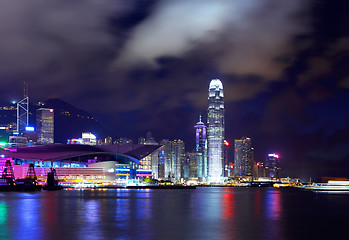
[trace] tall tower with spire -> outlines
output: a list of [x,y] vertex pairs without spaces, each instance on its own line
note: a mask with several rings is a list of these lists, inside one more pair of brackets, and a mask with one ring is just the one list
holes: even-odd
[[201,178],[206,178],[207,176],[207,130],[205,125],[202,121],[201,115],[200,113],[199,122],[197,122],[195,126],[196,132],[196,146],[195,151],[197,154],[197,161],[198,161],[197,165],[198,177]]
[[26,126],[27,128],[29,124],[29,103],[28,88],[28,84],[25,80],[24,82],[24,98],[18,102],[17,103],[17,133],[20,133],[25,130]]
[[207,121],[208,123],[208,182],[221,182],[223,175],[223,167],[224,127],[224,102],[223,87],[222,82],[218,79],[213,79],[210,83],[209,88],[209,92],[208,103],[209,101],[208,110],[208,117]]

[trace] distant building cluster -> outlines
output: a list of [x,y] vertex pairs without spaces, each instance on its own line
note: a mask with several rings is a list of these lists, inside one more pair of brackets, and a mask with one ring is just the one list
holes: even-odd
[[[67,145],[77,145],[69,147],[53,148],[52,151],[62,150],[68,152],[73,150],[79,153],[80,145],[88,145],[93,147],[93,153],[81,153],[64,158],[56,160],[49,164],[44,160],[36,161],[35,157],[22,154],[21,157],[25,156],[29,159],[23,159],[13,158],[14,164],[21,165],[34,162],[37,167],[64,167],[75,168],[76,174],[84,175],[84,167],[96,167],[96,172],[91,168],[85,171],[90,176],[95,174],[97,179],[102,179],[106,176],[120,180],[151,178],[179,182],[202,182],[214,184],[218,184],[228,179],[244,179],[248,181],[255,179],[280,179],[280,168],[279,155],[275,153],[269,153],[263,161],[255,161],[251,137],[236,138],[232,144],[225,140],[224,100],[223,85],[219,79],[214,79],[209,83],[208,96],[207,121],[205,125],[201,115],[194,127],[195,131],[195,150],[186,153],[184,141],[180,139],[156,141],[151,132],[147,132],[145,137],[139,137],[137,143],[126,137],[113,138],[109,136],[100,140],[93,132],[82,132],[80,136],[67,140]],[[52,145],[54,141],[54,109],[46,108],[42,105],[37,109],[35,126],[29,125],[29,99],[26,93],[24,99],[17,103],[17,122],[0,126],[0,145],[3,149],[17,147],[36,145]],[[116,163],[104,165],[100,162],[113,160]],[[11,107],[0,107],[2,111],[15,110]],[[59,170],[65,178],[69,171]],[[50,148],[36,148],[39,153],[42,149],[48,152]],[[63,112],[68,116],[71,112]],[[84,147],[84,151],[89,149]]]

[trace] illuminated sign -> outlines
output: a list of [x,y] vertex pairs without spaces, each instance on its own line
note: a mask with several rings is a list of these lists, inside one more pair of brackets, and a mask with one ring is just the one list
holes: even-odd
[[7,143],[3,142],[0,142],[0,146],[6,146]]
[[0,130],[6,130],[6,127],[0,127]]
[[268,154],[268,157],[272,157],[279,158],[279,155],[278,155],[274,153],[270,154]]
[[54,109],[49,109],[49,112],[52,113],[54,112]]
[[115,169],[115,171],[130,171],[130,169]]
[[27,126],[26,128],[25,126],[25,130],[31,132],[35,131],[34,127]]

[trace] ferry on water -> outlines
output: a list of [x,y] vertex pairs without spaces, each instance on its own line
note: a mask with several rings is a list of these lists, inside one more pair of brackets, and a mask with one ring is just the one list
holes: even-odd
[[349,192],[349,181],[337,181],[331,180],[327,182],[329,183],[314,183],[310,185],[304,185],[300,187],[304,189],[306,190],[319,191],[338,191]]

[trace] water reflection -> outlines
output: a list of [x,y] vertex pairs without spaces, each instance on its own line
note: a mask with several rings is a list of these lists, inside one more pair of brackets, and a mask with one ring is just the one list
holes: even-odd
[[[343,195],[325,196],[318,198],[311,193],[307,193],[269,188],[198,188],[194,190],[119,190],[97,191],[71,191],[28,193],[7,193],[0,196],[0,239],[43,239],[47,240],[80,239],[198,239],[299,239],[303,237],[301,229],[308,231],[310,222],[320,232],[330,223],[322,220],[343,217],[345,220],[349,213],[348,198],[344,199]],[[345,222],[335,221],[332,226],[338,223],[341,227],[334,232],[338,235],[346,233]],[[305,235],[311,240],[314,233],[309,233]],[[315,236],[322,236],[318,232]]]
[[4,202],[0,202],[0,239],[6,240],[9,239],[7,224],[8,216],[8,207],[6,203]]
[[234,197],[235,195],[232,188],[227,188],[223,190],[222,197],[222,210],[224,219],[226,220],[236,217],[234,216],[235,212],[235,201]]
[[28,239],[29,235],[33,239],[43,239],[42,234],[43,231],[41,217],[41,207],[40,203],[37,199],[38,195],[30,193],[20,193],[17,195],[19,198],[16,202],[14,210],[16,211],[16,215],[12,215],[15,219],[15,223],[13,231],[14,239],[22,240],[23,239]]
[[278,220],[280,219],[281,211],[281,202],[280,197],[281,195],[280,190],[275,190],[271,191],[268,191],[266,195],[265,206],[267,218],[274,220]]

